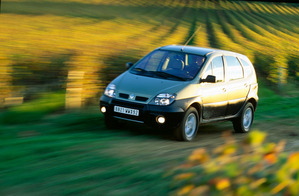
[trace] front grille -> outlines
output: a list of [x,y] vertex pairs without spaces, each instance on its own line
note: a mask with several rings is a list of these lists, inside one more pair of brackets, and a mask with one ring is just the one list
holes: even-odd
[[[145,102],[149,99],[147,97],[137,96],[136,96],[135,100],[138,101],[143,102]],[[129,99],[129,94],[121,93],[119,93],[119,97],[125,99]]]
[[134,109],[143,109],[145,105],[146,104],[136,103],[130,102],[119,100],[114,100],[116,99],[112,100],[112,104],[115,105],[119,106],[128,107]]
[[119,92],[119,97],[126,99],[130,98],[129,97],[129,95],[128,94],[120,93]]
[[149,99],[146,97],[136,96],[135,100],[138,101],[145,102]]

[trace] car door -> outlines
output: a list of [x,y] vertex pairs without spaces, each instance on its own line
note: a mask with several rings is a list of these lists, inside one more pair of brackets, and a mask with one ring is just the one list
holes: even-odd
[[247,96],[249,89],[248,80],[247,82],[244,78],[244,71],[242,66],[238,58],[234,56],[225,56],[224,59],[225,59],[226,69],[225,73],[226,77],[227,91],[228,104],[227,109],[226,116],[229,116],[237,114],[243,106]]
[[222,56],[218,56],[214,58],[210,61],[212,62],[207,65],[203,74],[201,78],[205,79],[208,75],[212,75],[216,77],[216,82],[214,83],[204,83],[206,82],[201,83],[201,87],[202,96],[201,94],[203,106],[203,119],[212,119],[221,117],[225,116],[226,111],[227,107],[227,96],[224,79],[224,67],[223,60]]

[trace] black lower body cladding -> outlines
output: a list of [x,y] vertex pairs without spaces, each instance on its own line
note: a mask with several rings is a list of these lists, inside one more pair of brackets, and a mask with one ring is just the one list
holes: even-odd
[[[153,127],[164,128],[174,128],[179,126],[184,116],[185,111],[188,106],[187,104],[190,100],[178,100],[168,106],[160,106],[138,103],[125,101],[118,99],[110,98],[106,96],[102,96],[100,101],[100,105],[101,109],[104,105],[106,107],[106,111],[104,115],[118,119],[142,123],[144,123],[149,126]],[[117,106],[131,109],[139,111],[138,115],[130,115],[117,112],[114,111],[114,106]],[[158,123],[157,120],[158,117],[165,117],[165,123]]]

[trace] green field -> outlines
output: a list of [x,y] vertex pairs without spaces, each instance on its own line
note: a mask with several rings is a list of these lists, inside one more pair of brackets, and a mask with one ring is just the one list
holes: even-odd
[[[276,143],[283,139],[287,141],[285,151],[289,153],[299,150],[299,112],[298,108],[299,100],[298,80],[299,76],[299,9],[298,4],[274,3],[238,1],[214,1],[178,0],[154,1],[140,0],[136,1],[114,0],[109,1],[97,0],[54,0],[50,1],[24,0],[2,0],[0,20],[0,156],[0,195],[170,195],[177,188],[173,181],[173,176],[167,175],[170,170],[184,162],[193,150],[202,147],[211,150],[223,143],[222,132],[233,130],[230,122],[211,124],[200,127],[199,140],[191,143],[176,142],[170,134],[132,125],[125,126],[123,130],[107,130],[103,123],[103,118],[97,106],[99,98],[106,84],[123,71],[125,62],[135,62],[141,57],[157,47],[170,44],[184,44],[199,27],[200,29],[189,44],[199,46],[226,49],[245,54],[251,59],[258,73],[260,101],[256,113],[253,128],[265,131],[268,135],[267,141]],[[80,86],[81,90],[78,96],[84,108],[65,110],[67,90],[71,85]],[[21,105],[9,108],[4,101],[12,97],[22,97],[25,102]],[[67,75],[71,72],[82,73],[82,77],[71,79]],[[237,141],[241,141],[247,136],[242,134],[233,134]]]
[[[69,112],[47,114],[49,108],[36,110],[46,103],[61,103],[63,98],[59,95],[42,99],[34,103],[17,107],[1,113],[0,134],[0,195],[7,195],[93,195],[164,195],[171,194],[178,186],[174,184],[172,175],[167,175],[171,170],[184,162],[194,149],[204,147],[209,151],[223,144],[222,132],[232,130],[232,124],[229,122],[200,126],[199,140],[195,142],[178,142],[173,139],[170,133],[157,131],[138,126],[130,125],[125,126],[123,130],[107,130],[103,123],[103,117],[95,106],[84,110]],[[298,119],[299,115],[297,107],[299,103],[299,97],[282,98],[269,91],[265,91],[260,101],[253,128],[265,131],[268,135],[267,141],[276,143],[283,139],[287,141],[285,152],[291,152],[298,151],[298,144],[299,126]],[[236,140],[241,141],[247,136],[243,134],[233,134]]]

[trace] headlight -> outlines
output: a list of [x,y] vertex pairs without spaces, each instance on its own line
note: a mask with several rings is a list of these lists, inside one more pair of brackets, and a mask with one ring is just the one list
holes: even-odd
[[161,105],[166,106],[171,104],[175,100],[176,96],[175,94],[163,93],[159,94],[150,102],[150,104],[155,105]]
[[104,95],[105,95],[109,97],[115,97],[115,93],[116,87],[114,84],[109,84],[106,89],[105,88]]

